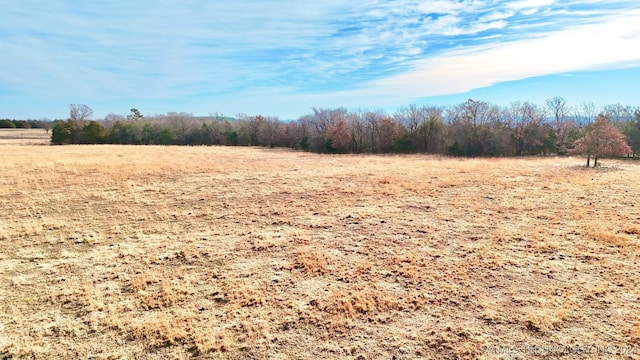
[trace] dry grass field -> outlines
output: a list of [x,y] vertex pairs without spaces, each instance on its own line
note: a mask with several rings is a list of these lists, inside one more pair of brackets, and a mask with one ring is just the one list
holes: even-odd
[[221,147],[47,146],[5,145],[0,174],[0,358],[93,359],[412,359],[621,358],[640,358],[640,199],[640,163],[605,160],[602,168],[584,169],[582,158],[452,159],[427,156],[331,156],[281,150]]
[[50,142],[50,131],[48,134],[45,129],[38,128],[34,129],[0,129],[0,145],[48,145]]

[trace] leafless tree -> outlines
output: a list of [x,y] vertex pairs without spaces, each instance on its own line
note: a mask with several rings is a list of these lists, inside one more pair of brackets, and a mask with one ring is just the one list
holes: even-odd
[[571,144],[568,141],[568,135],[569,131],[573,126],[573,122],[567,120],[567,116],[569,109],[564,98],[557,96],[547,100],[547,106],[554,118],[554,129],[556,133],[557,140],[556,147],[560,153],[564,153]]
[[39,126],[45,130],[47,135],[50,131],[52,127],[52,123],[53,124],[51,120],[47,118],[43,118],[38,121]]
[[633,119],[633,115],[634,111],[632,107],[617,103],[615,104],[611,104],[604,106],[602,113],[605,117],[615,125],[620,126],[622,122],[627,121]]
[[70,120],[81,128],[84,127],[86,121],[90,119],[93,115],[93,110],[89,106],[82,104],[70,104]]
[[589,124],[594,120],[596,116],[598,111],[596,106],[595,103],[591,102],[582,102],[580,106],[581,117],[583,117],[586,123]]

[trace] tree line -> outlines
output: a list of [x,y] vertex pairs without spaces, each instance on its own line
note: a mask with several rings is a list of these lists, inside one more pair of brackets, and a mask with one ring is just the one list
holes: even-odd
[[[593,103],[583,103],[580,108],[570,108],[563,97],[553,97],[542,106],[527,102],[515,102],[507,107],[470,99],[463,103],[447,107],[410,105],[391,114],[378,110],[349,111],[344,108],[324,109],[317,108],[293,121],[282,121],[276,117],[240,114],[233,119],[217,116],[203,118],[184,113],[172,113],[144,117],[137,108],[126,115],[109,114],[102,121],[91,120],[93,111],[86,105],[71,105],[69,120],[55,122],[52,132],[52,144],[98,144],[215,145],[285,147],[321,153],[426,153],[459,156],[515,156],[581,153],[596,157],[625,155],[635,157],[640,153],[640,108],[615,104],[597,108]],[[617,142],[619,147],[609,146],[605,152],[603,145]],[[599,141],[586,141],[588,136],[595,136]]]
[[0,128],[19,129],[40,128],[44,129],[48,132],[51,128],[51,120],[27,120],[5,119],[0,119]]

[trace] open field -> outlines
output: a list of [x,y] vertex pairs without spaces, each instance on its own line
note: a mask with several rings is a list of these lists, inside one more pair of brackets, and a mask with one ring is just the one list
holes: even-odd
[[0,145],[49,145],[51,137],[49,133],[44,129],[40,128],[36,128],[32,129],[0,129]]
[[[604,160],[602,168],[584,169],[582,158],[452,159],[424,156],[334,156],[255,148],[128,146],[4,146],[0,173],[0,358],[82,358],[103,359],[162,358],[295,359],[364,359],[545,358],[563,355],[563,359],[591,358],[640,358],[640,199],[640,163]],[[518,346],[539,346],[535,355],[530,348],[504,353]]]

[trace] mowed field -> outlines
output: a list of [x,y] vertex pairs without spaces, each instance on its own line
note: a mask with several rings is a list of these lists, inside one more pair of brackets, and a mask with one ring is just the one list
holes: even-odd
[[182,359],[197,358],[252,359],[389,359],[598,358],[640,358],[640,199],[640,162],[604,160],[602,168],[584,169],[582,158],[460,159],[426,156],[322,155],[274,149],[220,147],[40,146],[9,144],[1,147],[0,183],[0,358]]

